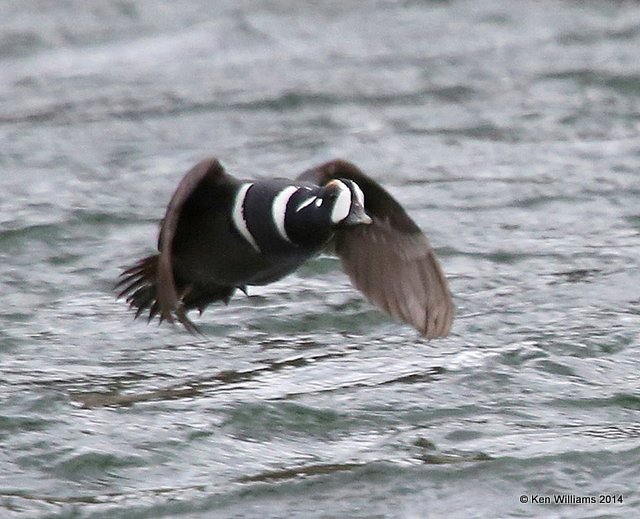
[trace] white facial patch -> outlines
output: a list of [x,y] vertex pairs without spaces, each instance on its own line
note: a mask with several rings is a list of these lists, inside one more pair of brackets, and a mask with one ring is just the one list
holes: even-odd
[[363,207],[364,207],[364,194],[361,189],[356,183],[352,181],[351,184],[354,194],[355,192],[357,202]]
[[272,214],[273,220],[280,236],[287,241],[292,243],[286,232],[285,225],[286,208],[291,196],[300,189],[302,188],[294,186],[288,186],[276,195],[272,204]]
[[259,253],[262,252],[249,230],[247,224],[244,214],[244,204],[247,193],[254,183],[246,183],[241,185],[235,199],[232,214],[233,224],[247,242]]
[[334,180],[338,190],[338,195],[334,203],[331,213],[331,221],[336,224],[347,218],[351,208],[351,191],[345,183],[339,180]]

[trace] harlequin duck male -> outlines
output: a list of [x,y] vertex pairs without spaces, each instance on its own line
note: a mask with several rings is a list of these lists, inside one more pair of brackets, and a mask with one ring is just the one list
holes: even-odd
[[334,160],[304,172],[295,181],[280,179],[241,181],[227,174],[218,160],[211,158],[200,162],[188,172],[176,189],[161,224],[158,242],[159,253],[145,258],[123,272],[117,286],[131,307],[136,309],[136,318],[148,309],[150,321],[158,314],[160,321],[180,321],[191,333],[198,330],[186,314],[191,309],[202,311],[212,302],[223,301],[226,305],[237,288],[246,293],[246,286],[269,284],[293,272],[304,262],[328,249],[335,251],[352,282],[371,301],[389,315],[416,328],[427,338],[444,337],[449,333],[454,315],[454,308],[445,277],[434,253],[425,236],[392,196],[353,164],[342,160]]

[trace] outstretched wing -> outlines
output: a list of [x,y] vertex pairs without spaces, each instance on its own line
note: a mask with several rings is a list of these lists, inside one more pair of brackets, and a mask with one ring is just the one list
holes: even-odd
[[341,160],[334,160],[300,174],[300,179],[322,185],[333,179],[342,178],[353,180],[363,191],[366,211],[373,220],[372,224],[339,229],[335,236],[335,250],[354,286],[364,293],[368,299],[389,315],[416,328],[427,338],[445,337],[449,333],[454,315],[454,307],[446,279],[433,250],[424,234],[396,200],[376,182],[351,163]]
[[187,317],[183,307],[178,303],[185,294],[178,294],[173,273],[173,263],[172,252],[174,240],[180,217],[185,209],[187,209],[191,200],[204,190],[215,190],[218,186],[230,183],[230,178],[218,160],[214,158],[210,158],[201,161],[192,168],[181,181],[171,199],[162,222],[158,242],[159,255],[157,276],[157,295],[161,318],[174,323],[174,314],[187,329],[191,330],[196,328]]

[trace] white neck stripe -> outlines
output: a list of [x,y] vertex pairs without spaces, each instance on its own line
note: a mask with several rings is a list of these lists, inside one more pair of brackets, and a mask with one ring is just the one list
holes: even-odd
[[317,196],[311,196],[311,197],[304,201],[296,208],[296,212],[298,212],[306,207],[312,203],[317,199]]
[[282,238],[291,243],[293,243],[286,233],[285,224],[286,208],[291,196],[301,188],[294,186],[288,186],[278,193],[274,199],[272,205],[272,216],[278,232]]
[[244,204],[247,193],[254,183],[247,183],[242,184],[236,196],[232,213],[233,224],[247,242],[259,253],[262,252],[249,230],[247,224],[244,214]]

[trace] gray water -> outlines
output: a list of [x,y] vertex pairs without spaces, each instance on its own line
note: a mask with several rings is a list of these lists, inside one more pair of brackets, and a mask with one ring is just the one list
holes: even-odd
[[[58,1],[0,2],[0,517],[60,518],[357,518],[632,517],[640,512],[640,451],[640,5],[634,2],[471,1],[267,2]],[[425,342],[410,328],[389,321],[354,291],[334,258],[319,258],[288,278],[194,317],[207,336],[196,339],[179,329],[136,322],[111,289],[121,267],[154,250],[158,222],[177,182],[191,165],[210,154],[220,157],[230,173],[241,177],[290,176],[332,157],[348,158],[387,186],[429,236],[449,277],[458,315],[449,339]],[[562,494],[593,497],[597,503],[555,505],[535,502]]]

